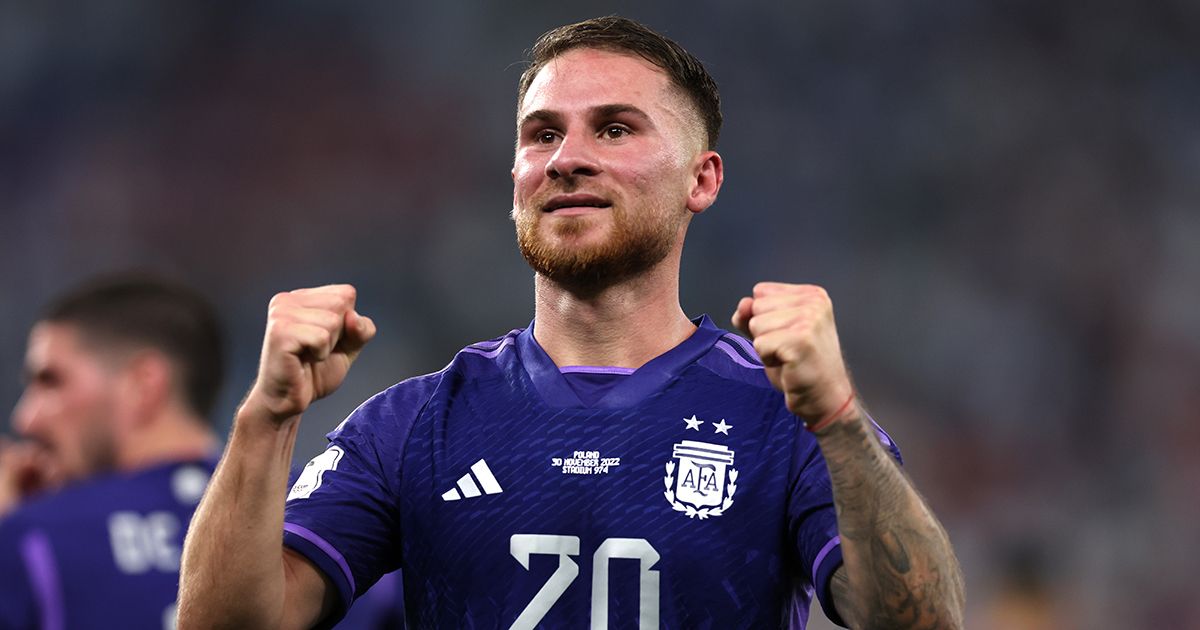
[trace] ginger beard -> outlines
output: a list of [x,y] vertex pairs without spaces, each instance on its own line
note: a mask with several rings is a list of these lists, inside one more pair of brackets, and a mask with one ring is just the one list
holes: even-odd
[[[524,209],[514,209],[513,215],[519,248],[523,256],[534,271],[559,285],[588,290],[600,289],[641,274],[663,261],[671,251],[679,231],[679,221],[671,221],[670,213],[658,208],[646,208],[645,216],[638,221],[631,217],[620,204],[614,204],[604,211],[610,214],[608,232],[599,243],[585,245],[574,242],[590,230],[603,228],[595,225],[603,220],[603,216],[585,215],[565,217],[543,216],[540,203],[535,203]],[[542,226],[543,221],[554,221],[551,226]],[[542,231],[552,231],[546,236]]]

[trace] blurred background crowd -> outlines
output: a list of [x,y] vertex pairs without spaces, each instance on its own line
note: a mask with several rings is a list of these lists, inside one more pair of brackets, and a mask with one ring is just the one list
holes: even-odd
[[96,272],[146,268],[194,284],[218,303],[231,338],[229,376],[220,407],[224,428],[255,371],[267,301],[276,291],[331,282],[352,282],[381,330],[342,390],[308,414],[297,450],[298,464],[323,449],[323,434],[367,396],[405,377],[440,369],[459,347],[527,324],[532,317],[532,275],[517,252],[509,215],[516,82],[525,50],[542,31],[562,23],[613,12],[644,20],[703,59],[722,88],[726,124],[720,143],[728,176],[718,204],[693,222],[684,258],[683,307],[726,323],[738,298],[763,279],[822,283],[834,298],[844,350],[873,414],[901,445],[912,475],[948,528],[967,574],[970,628],[1200,628],[1200,52],[1200,5],[1190,0],[1068,2],[882,1],[628,3],[474,2],[48,2],[0,2],[0,407],[16,404],[26,332],[46,299]]

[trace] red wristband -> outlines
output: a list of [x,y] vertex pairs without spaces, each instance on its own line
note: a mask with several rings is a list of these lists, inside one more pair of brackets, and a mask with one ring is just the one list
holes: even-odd
[[837,410],[826,416],[814,424],[804,423],[806,429],[811,432],[816,432],[824,428],[840,417],[851,405],[854,401],[857,393],[852,390],[851,394],[841,406]]

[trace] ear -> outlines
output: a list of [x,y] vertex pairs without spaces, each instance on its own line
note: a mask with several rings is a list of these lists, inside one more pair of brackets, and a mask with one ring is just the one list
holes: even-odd
[[716,199],[723,181],[723,163],[719,154],[710,150],[701,152],[697,157],[692,174],[692,184],[687,201],[688,210],[696,214],[701,213],[714,203]]
[[150,351],[144,351],[136,354],[130,359],[124,370],[122,388],[122,417],[117,421],[133,425],[142,425],[157,417],[163,408],[169,405],[171,398],[174,394],[173,367],[170,361],[161,353]]
[[515,164],[510,172],[513,183],[513,193],[512,204],[510,212],[510,219],[515,219],[517,204],[517,197],[518,193],[516,183],[517,177]]

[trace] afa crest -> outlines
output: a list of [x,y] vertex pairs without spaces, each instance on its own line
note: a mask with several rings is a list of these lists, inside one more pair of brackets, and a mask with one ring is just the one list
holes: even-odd
[[732,468],[735,453],[725,446],[703,442],[685,440],[673,446],[673,460],[666,463],[665,489],[664,496],[676,511],[684,512],[689,518],[705,519],[711,516],[721,516],[732,504],[737,485],[738,470]]

